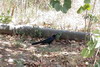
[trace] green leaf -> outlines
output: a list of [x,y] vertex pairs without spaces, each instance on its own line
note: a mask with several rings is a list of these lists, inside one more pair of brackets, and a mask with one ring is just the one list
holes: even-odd
[[84,48],[81,53],[81,55],[85,58],[87,58],[89,51],[87,48]]
[[55,11],[60,11],[60,9],[63,13],[67,13],[67,12],[71,7],[71,0],[64,0],[64,2],[63,6],[61,5],[59,0],[51,0],[50,3],[50,5],[53,5],[51,6],[57,10]]
[[88,50],[91,50],[95,48],[95,46],[97,45],[92,42],[88,42],[87,46],[88,44]]
[[55,11],[60,11],[62,7],[60,4],[61,3],[56,3],[54,6],[54,8],[57,10]]
[[93,50],[89,50],[86,48],[84,48],[81,53],[81,55],[85,58],[93,56],[93,55],[95,51],[93,48]]
[[61,10],[63,13],[67,13],[67,12],[71,7],[71,0],[64,0],[64,2],[63,6]]
[[69,8],[67,9],[71,8],[71,0],[64,0],[64,4],[62,4],[66,6],[66,8]]
[[96,62],[95,67],[100,67],[100,60]]
[[92,37],[92,39],[87,43],[88,47],[88,50],[92,50],[96,47],[97,41],[96,39]]
[[93,33],[98,34],[100,34],[100,30],[94,30]]
[[91,8],[90,4],[86,4],[83,6],[84,10],[91,10]]
[[98,43],[97,43],[95,48],[96,48],[100,49],[100,41],[99,39]]
[[54,8],[55,2],[56,1],[52,0],[50,1],[50,5]]
[[68,11],[71,7],[71,0],[64,0],[64,2],[63,7],[65,7]]
[[89,50],[89,53],[87,57],[92,57],[94,55],[95,49],[91,49],[93,50]]
[[86,4],[90,3],[90,0],[84,0],[84,3],[88,3]]
[[50,4],[54,9],[55,4],[58,4],[56,3],[60,4],[59,0],[51,0],[50,3]]
[[67,11],[66,7],[62,7],[61,10],[63,13],[67,13],[68,9]]
[[77,11],[78,14],[83,13],[81,12],[85,11],[83,7],[81,6]]
[[79,14],[86,10],[90,10],[91,8],[90,4],[85,4],[85,5],[80,7],[77,11],[78,15]]

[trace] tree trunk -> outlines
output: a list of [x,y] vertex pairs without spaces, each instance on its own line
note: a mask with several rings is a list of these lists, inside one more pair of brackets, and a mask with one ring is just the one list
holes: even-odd
[[58,30],[47,28],[42,28],[30,26],[24,25],[19,25],[17,26],[4,24],[0,24],[0,33],[3,34],[8,34],[12,35],[15,34],[24,35],[28,35],[36,37],[48,37],[52,35],[57,33],[61,33],[62,34],[60,38],[61,39],[75,40],[80,40],[78,41],[85,40],[85,38],[88,39],[86,38],[91,38],[86,36],[90,34],[89,33],[79,32],[72,32],[64,30]]

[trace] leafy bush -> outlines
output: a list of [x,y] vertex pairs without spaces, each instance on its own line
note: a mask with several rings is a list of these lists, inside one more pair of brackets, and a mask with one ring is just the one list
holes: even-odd
[[7,14],[7,15],[4,13],[3,12],[0,16],[0,22],[3,23],[7,24],[12,21],[12,17],[10,15],[9,17],[10,11],[8,9]]

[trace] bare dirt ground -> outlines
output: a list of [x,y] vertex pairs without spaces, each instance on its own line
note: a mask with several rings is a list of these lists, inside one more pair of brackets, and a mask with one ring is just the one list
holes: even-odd
[[[22,36],[16,35],[11,36],[9,35],[0,35],[0,67],[85,67],[89,66],[92,67],[92,66],[94,59],[95,58],[86,58],[88,59],[82,58],[82,56],[80,54],[81,50],[86,46],[81,42],[79,42],[71,41],[69,44],[69,42],[65,40],[61,40],[55,41],[51,44],[51,47],[49,47],[46,45],[38,45],[40,44],[33,46],[32,47],[31,42],[34,42],[40,40],[39,38],[32,38],[28,36],[20,37]],[[100,59],[100,56],[98,56],[98,59]]]

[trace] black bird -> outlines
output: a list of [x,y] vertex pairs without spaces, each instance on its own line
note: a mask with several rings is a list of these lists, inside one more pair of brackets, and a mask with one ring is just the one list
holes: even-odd
[[33,45],[40,44],[38,43],[45,44],[49,44],[50,47],[50,45],[56,38],[57,33],[56,35],[55,33],[55,35],[53,35],[50,37],[42,41],[36,42],[31,44]]

